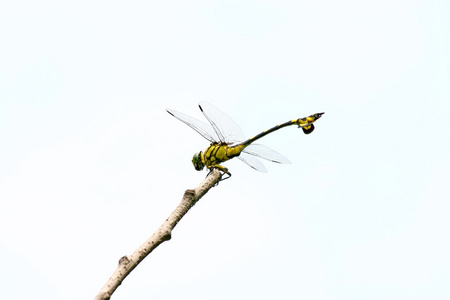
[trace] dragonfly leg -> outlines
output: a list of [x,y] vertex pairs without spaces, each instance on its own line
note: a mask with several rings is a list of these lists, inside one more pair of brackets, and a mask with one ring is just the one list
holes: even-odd
[[[227,179],[231,177],[231,173],[227,172],[228,173],[223,173],[221,178],[220,181],[226,180]],[[226,174],[226,175],[228,176],[224,177],[222,176]]]
[[[222,181],[227,179],[231,177],[231,173],[227,170],[229,169],[220,165],[215,165],[213,166],[212,166],[208,169],[210,170],[207,176],[209,176],[213,170],[215,168],[216,168],[223,172],[220,181]],[[228,176],[224,177],[222,177],[226,174]]]

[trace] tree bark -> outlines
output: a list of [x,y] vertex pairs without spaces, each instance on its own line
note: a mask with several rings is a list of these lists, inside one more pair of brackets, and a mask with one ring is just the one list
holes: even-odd
[[195,205],[198,200],[216,184],[220,181],[221,175],[217,169],[214,169],[212,173],[198,186],[193,190],[186,190],[184,194],[183,198],[178,206],[154,234],[139,247],[133,254],[120,258],[118,267],[105,285],[100,291],[95,298],[95,300],[109,300],[114,292],[127,276],[143,259],[162,243],[171,239],[171,232],[185,214]]

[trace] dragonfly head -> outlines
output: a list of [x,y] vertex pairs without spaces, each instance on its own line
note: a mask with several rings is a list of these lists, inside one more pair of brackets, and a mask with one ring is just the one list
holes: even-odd
[[194,154],[192,161],[192,162],[194,166],[197,171],[200,171],[204,169],[205,165],[203,162],[202,157],[202,151],[199,152]]

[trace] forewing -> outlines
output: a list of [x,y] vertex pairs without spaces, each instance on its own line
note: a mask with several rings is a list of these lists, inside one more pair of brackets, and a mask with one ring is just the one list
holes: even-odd
[[250,155],[243,152],[242,151],[238,157],[239,159],[254,169],[258,171],[266,173],[268,172],[266,168],[262,163],[263,162],[259,161],[256,157]]
[[279,153],[262,144],[251,144],[245,148],[242,152],[256,156],[276,163],[287,164],[291,164],[290,160]]
[[245,137],[239,125],[223,112],[211,104],[203,101],[199,103],[200,109],[204,115],[213,127],[215,132],[219,138],[221,142],[228,143],[235,143],[244,141]]
[[193,129],[209,141],[212,142],[219,142],[219,139],[216,134],[212,127],[206,123],[182,113],[176,111],[171,109],[166,109],[167,112]]

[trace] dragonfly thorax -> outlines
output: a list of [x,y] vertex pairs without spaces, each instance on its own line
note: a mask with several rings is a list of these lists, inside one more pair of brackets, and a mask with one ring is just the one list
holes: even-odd
[[203,152],[201,151],[195,154],[192,159],[192,163],[197,171],[203,170],[205,167],[209,169],[214,167],[219,169],[227,173],[226,168],[220,165],[220,163],[227,161],[232,158],[240,155],[241,151],[245,148],[245,145],[241,145],[231,146],[226,143],[213,143]]

